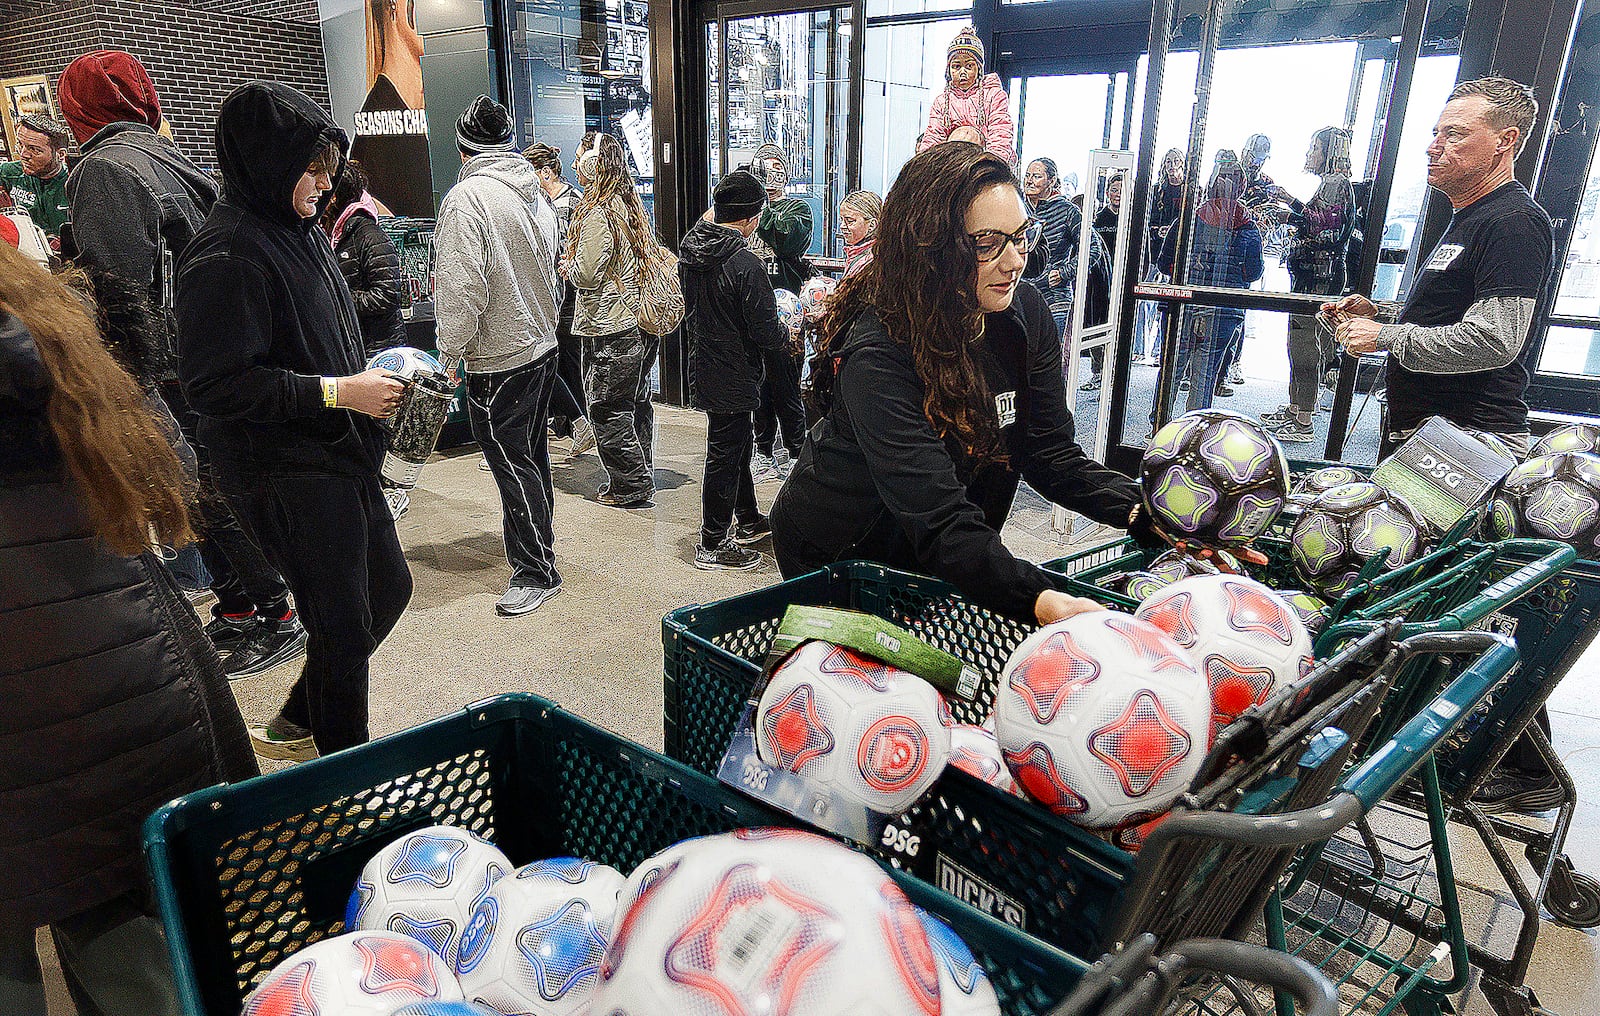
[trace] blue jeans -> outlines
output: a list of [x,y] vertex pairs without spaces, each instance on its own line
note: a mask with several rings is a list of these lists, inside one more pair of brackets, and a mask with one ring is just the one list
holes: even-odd
[[1190,377],[1190,387],[1185,412],[1208,408],[1212,403],[1217,382],[1234,342],[1235,335],[1242,328],[1244,316],[1242,311],[1223,308],[1190,308],[1183,310],[1177,359],[1172,376],[1176,379]]

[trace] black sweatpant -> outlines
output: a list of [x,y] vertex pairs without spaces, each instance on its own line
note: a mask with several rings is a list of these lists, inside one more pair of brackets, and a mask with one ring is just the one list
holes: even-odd
[[392,629],[412,595],[412,579],[377,475],[296,473],[250,477],[218,477],[242,527],[287,581],[309,637],[303,669],[280,712],[286,720],[310,729],[318,750],[322,755],[368,741],[369,657]]
[[160,384],[160,393],[195,454],[198,468],[199,549],[207,570],[212,577],[211,588],[217,598],[214,613],[239,616],[257,612],[266,617],[281,618],[288,609],[288,589],[283,579],[252,540],[241,529],[228,502],[219,492],[208,455],[196,436],[198,416],[176,382]]
[[650,371],[658,351],[659,339],[635,329],[612,335],[582,337],[586,400],[601,462],[607,471],[610,494],[625,502],[654,495],[653,452],[654,413],[650,385]]
[[552,392],[556,384],[557,351],[552,351],[533,363],[510,371],[467,374],[467,404],[470,426],[494,477],[502,501],[504,542],[512,572],[510,586],[552,588],[561,581],[555,566],[553,523],[553,494],[547,427]]
[[769,457],[773,454],[781,431],[783,445],[792,459],[798,459],[806,431],[806,422],[800,387],[801,367],[800,362],[786,352],[763,352],[765,372],[754,427],[756,449]]
[[569,437],[575,420],[588,416],[584,398],[582,356],[582,340],[573,334],[571,330],[575,292],[569,283],[566,288],[556,333],[559,353],[556,382],[553,387],[550,410],[551,421],[558,436]]
[[755,493],[750,461],[753,439],[751,416],[749,412],[708,414],[708,442],[702,490],[703,516],[700,545],[713,550],[724,541],[735,521],[746,523],[755,521],[760,515]]

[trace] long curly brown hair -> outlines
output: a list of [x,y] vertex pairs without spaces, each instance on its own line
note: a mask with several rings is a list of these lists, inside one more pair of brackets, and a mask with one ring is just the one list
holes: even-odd
[[[595,150],[597,158],[593,178],[573,211],[564,258],[570,262],[575,260],[581,223],[591,214],[603,216],[619,244],[626,244],[636,258],[641,256],[644,238],[651,235],[652,229],[626,164],[626,159],[619,142],[611,135],[599,134],[596,140]],[[622,263],[619,254],[613,254],[613,264]],[[613,214],[619,205],[622,217],[620,221]]]
[[187,512],[188,483],[176,454],[155,422],[134,379],[115,360],[98,333],[92,312],[67,288],[13,248],[0,243],[0,308],[16,316],[30,331],[51,385],[46,415],[68,473],[92,527],[111,551],[131,555],[149,549],[153,541],[179,547],[194,540]]
[[822,416],[831,402],[837,369],[836,350],[843,347],[856,320],[865,311],[875,312],[891,339],[909,347],[917,374],[925,386],[924,413],[942,438],[955,440],[968,455],[987,461],[1005,458],[992,396],[978,357],[976,339],[982,335],[983,315],[976,298],[976,249],[964,226],[967,209],[982,191],[997,185],[1017,186],[1016,176],[1007,162],[971,144],[946,142],[908,160],[883,203],[872,260],[861,271],[843,281],[831,299],[812,364],[812,412]]

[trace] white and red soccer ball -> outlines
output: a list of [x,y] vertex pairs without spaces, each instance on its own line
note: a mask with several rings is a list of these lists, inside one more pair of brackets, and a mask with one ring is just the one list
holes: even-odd
[[950,729],[951,750],[948,764],[1008,793],[1021,794],[1009,769],[993,732],[985,727],[965,724],[955,724]]
[[1264,702],[1273,691],[1296,681],[1310,671],[1313,663],[1312,638],[1298,613],[1282,597],[1258,581],[1239,575],[1195,576],[1170,585],[1142,602],[1135,615],[1162,630],[1186,651],[1209,685],[1212,703],[1213,736],[1251,706]]
[[461,1001],[465,998],[452,971],[436,953],[409,937],[388,931],[361,931],[321,941],[298,951],[275,967],[247,999],[241,1016],[278,1016],[284,1014],[338,1013],[342,1016],[386,1016],[411,1003]]
[[1028,795],[1069,820],[1095,829],[1119,826],[1166,810],[1197,774],[1210,743],[1212,700],[1205,680],[1185,651],[1164,632],[1139,618],[1110,610],[1082,614],[1041,628],[1018,647],[1003,670],[996,700],[996,736],[1012,774]]
[[825,275],[817,275],[806,281],[802,286],[798,294],[801,311],[805,321],[815,325],[827,312],[829,302],[838,285],[837,280]]
[[839,646],[812,640],[795,651],[777,668],[760,699],[755,718],[756,751],[766,764],[799,774],[811,788],[889,814],[898,814],[911,805],[941,774],[950,753],[950,714],[938,691],[921,678]]

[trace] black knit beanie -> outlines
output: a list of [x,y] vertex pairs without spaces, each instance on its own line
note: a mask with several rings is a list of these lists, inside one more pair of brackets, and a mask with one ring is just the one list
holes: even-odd
[[742,170],[735,170],[720,180],[714,191],[714,216],[719,223],[745,220],[759,214],[768,200],[764,185],[750,173]]
[[514,148],[512,139],[513,129],[511,117],[506,108],[486,95],[481,95],[470,103],[457,121],[456,134],[460,149],[470,155],[494,152],[512,152]]

